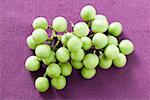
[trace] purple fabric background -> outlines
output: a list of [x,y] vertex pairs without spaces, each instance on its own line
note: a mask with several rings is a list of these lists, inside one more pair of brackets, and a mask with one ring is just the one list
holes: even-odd
[[[44,100],[65,99],[74,100],[72,99],[81,100],[90,100],[94,99],[101,100],[150,100],[150,0],[0,0],[0,100]],[[97,75],[91,80],[85,80],[80,76],[79,71],[73,70],[72,75],[68,79],[68,83],[66,88],[61,91],[57,91],[51,87],[48,92],[44,93],[39,93],[35,90],[34,85],[34,79],[39,75],[39,72],[30,74],[30,72],[26,71],[24,67],[24,62],[27,57],[31,55],[31,51],[27,47],[25,41],[26,37],[31,34],[33,30],[31,26],[32,21],[35,17],[39,16],[43,16],[47,18],[50,24],[53,18],[60,15],[66,17],[70,21],[77,22],[81,19],[79,15],[80,9],[87,4],[92,4],[96,8],[98,13],[105,14],[108,18],[109,22],[115,21],[119,21],[123,24],[124,30],[123,28],[124,33],[120,39],[127,38],[133,41],[135,45],[135,51],[132,55],[128,56],[128,62],[125,68],[119,69],[113,67],[109,70],[104,70],[97,68]]]

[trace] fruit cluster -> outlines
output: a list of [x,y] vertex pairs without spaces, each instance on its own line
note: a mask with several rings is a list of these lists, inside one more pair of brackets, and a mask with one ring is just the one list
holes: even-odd
[[[48,21],[43,17],[39,17],[34,20],[32,24],[34,30],[31,35],[27,37],[26,41],[27,45],[30,49],[35,50],[35,55],[30,56],[26,59],[25,64],[25,68],[29,71],[35,71],[39,70],[41,62],[46,65],[47,65],[45,75],[38,77],[35,81],[35,85],[36,89],[40,92],[44,92],[48,89],[50,85],[50,81],[52,86],[58,90],[63,89],[66,85],[66,78],[64,77],[71,75],[73,68],[81,70],[81,75],[86,79],[90,79],[95,76],[96,72],[96,67],[98,66],[103,69],[109,69],[112,65],[112,64],[116,67],[121,68],[125,66],[127,62],[126,56],[132,53],[134,49],[133,43],[129,40],[125,39],[119,42],[117,38],[122,32],[122,26],[120,22],[113,22],[109,24],[107,19],[105,15],[100,14],[96,15],[96,10],[92,5],[87,5],[81,9],[80,15],[83,21],[75,24],[71,23],[72,27],[72,32],[67,32],[67,20],[63,17],[56,17],[52,22],[51,26],[48,25]],[[51,37],[48,37],[48,33],[45,31],[49,29],[52,31]],[[63,35],[57,34],[59,32],[65,33]],[[52,78],[50,80],[46,77]]]

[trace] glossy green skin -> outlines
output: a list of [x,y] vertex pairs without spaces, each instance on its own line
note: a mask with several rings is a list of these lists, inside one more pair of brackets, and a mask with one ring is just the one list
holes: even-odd
[[72,67],[70,63],[68,62],[64,62],[66,63],[61,63],[59,64],[61,68],[61,73],[63,76],[67,76],[71,75],[72,71]]
[[51,83],[51,84],[55,89],[60,90],[64,89],[66,85],[66,78],[63,76],[61,75],[55,78],[52,78]]
[[35,29],[32,33],[33,40],[38,44],[39,44],[46,43],[44,42],[48,39],[48,35],[47,32],[43,29]]
[[102,15],[103,14],[99,14],[95,16],[94,20],[99,19],[104,20],[108,21],[107,20],[106,16]]
[[110,45],[106,47],[104,51],[104,53],[107,59],[113,59],[118,56],[119,52],[119,50],[117,46],[113,45]]
[[51,54],[51,49],[49,45],[45,44],[40,44],[42,45],[38,45],[35,50],[35,53],[37,57],[43,59],[48,58]]
[[126,40],[122,40],[119,45],[119,48],[121,52],[122,53],[126,55],[127,55],[131,54],[134,50],[134,46],[132,42],[130,40],[124,39]]
[[61,69],[59,65],[55,63],[51,63],[51,65],[50,63],[46,69],[46,73],[49,77],[53,78],[58,77],[61,73]]
[[127,59],[125,55],[121,53],[119,53],[119,54],[114,60],[113,58],[113,63],[116,67],[121,68],[125,66],[127,62]]
[[27,46],[31,49],[34,50],[37,46],[38,44],[33,40],[32,35],[31,35],[27,37],[26,42]]
[[54,51],[51,51],[50,56],[48,58],[42,59],[42,60],[45,65],[49,65],[48,64],[56,62],[56,56],[54,55],[56,55]]
[[81,40],[83,43],[82,48],[85,50],[89,50],[92,46],[93,45],[91,39],[88,37],[82,37]]
[[88,25],[84,22],[80,22],[76,23],[73,29],[74,30],[74,34],[79,37],[84,37],[88,35],[90,30],[89,29]]
[[74,36],[73,37],[69,39],[67,43],[67,48],[68,46],[69,51],[74,52],[75,52],[81,49],[83,44],[81,40],[82,39],[77,38],[79,37]]
[[45,30],[48,28],[48,21],[43,17],[38,17],[34,19],[32,25],[34,29],[41,28]]
[[88,69],[84,67],[81,69],[81,76],[82,74],[83,78],[88,79],[90,79],[96,75],[96,69]]
[[94,33],[102,33],[106,32],[108,28],[108,24],[107,20],[103,19],[97,19],[93,21],[91,25],[91,28]]
[[77,69],[81,69],[83,66],[82,62],[78,61],[75,61],[71,60],[71,65],[72,63],[73,68]]
[[107,36],[108,40],[107,46],[108,45],[116,45],[117,46],[118,45],[118,41],[117,38],[111,35],[109,35]]
[[63,32],[67,30],[67,20],[63,17],[57,17],[53,20],[52,25],[53,29],[57,32]]
[[109,25],[108,32],[110,33],[114,36],[118,36],[121,35],[122,31],[122,26],[120,22],[113,22]]
[[64,47],[60,47],[56,52],[56,57],[58,61],[62,63],[68,61],[70,58],[70,53],[68,49]]
[[92,41],[92,42],[94,46],[96,49],[100,49],[104,48],[107,44],[108,40],[106,35],[101,33],[97,33],[93,36]]
[[91,69],[95,68],[98,64],[99,63],[99,59],[97,55],[95,54],[90,53],[86,55],[83,60],[83,64],[86,68]]
[[35,85],[36,89],[40,92],[44,92],[48,90],[49,86],[50,86],[49,83],[48,79],[45,77],[38,77],[35,81]]
[[61,40],[62,43],[65,47],[67,45],[67,41],[72,37],[75,36],[71,33],[66,33],[62,35]]
[[112,64],[112,60],[111,59],[107,59],[103,54],[99,57],[99,67],[103,69],[109,69],[110,68]]
[[94,19],[96,15],[96,10],[93,6],[89,5],[86,5],[86,6],[82,8],[80,14],[81,18],[85,21],[89,21]]
[[40,62],[39,62],[37,57],[35,56],[31,56],[27,58],[25,62],[25,66],[26,70],[31,71],[35,71],[39,70],[40,66]]
[[79,61],[83,60],[83,59],[85,55],[84,51],[85,50],[81,49],[76,52],[71,52],[71,59],[75,61]]

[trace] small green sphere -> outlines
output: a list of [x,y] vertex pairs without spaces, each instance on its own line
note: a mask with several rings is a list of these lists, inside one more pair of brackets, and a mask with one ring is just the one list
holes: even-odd
[[119,50],[117,46],[113,45],[110,45],[106,47],[104,51],[104,54],[107,59],[113,59],[118,56],[119,52]]
[[48,39],[48,35],[47,32],[43,29],[35,29],[32,33],[33,40],[38,44],[39,44],[46,43],[44,42]]
[[93,21],[91,25],[91,28],[94,33],[102,33],[106,32],[108,28],[108,24],[107,20],[103,19],[97,19]]
[[49,65],[48,64],[56,62],[56,60],[55,55],[56,55],[54,51],[51,51],[50,56],[47,58],[42,59],[42,60],[45,65]]
[[88,25],[84,22],[80,22],[76,23],[73,29],[74,30],[74,34],[79,37],[84,37],[88,35],[90,30],[89,29]]
[[73,68],[77,69],[81,69],[83,66],[82,62],[78,61],[75,61],[71,60],[71,65],[72,63]]
[[68,49],[64,47],[60,47],[56,52],[56,57],[59,62],[63,63],[69,60],[70,58],[70,53]]
[[102,15],[103,14],[99,14],[95,16],[94,20],[99,19],[104,20],[108,21],[107,20],[106,16]]
[[52,25],[53,29],[57,32],[63,32],[67,30],[67,20],[63,17],[57,17],[53,20]]
[[118,41],[117,38],[111,35],[109,35],[107,36],[108,40],[107,46],[108,45],[116,45],[117,46],[118,45]]
[[82,37],[81,40],[83,43],[82,48],[85,50],[89,50],[92,46],[93,45],[91,39],[88,37]]
[[94,19],[96,15],[96,10],[93,6],[89,5],[86,5],[86,6],[82,8],[80,14],[81,18],[85,21],[89,21]]
[[65,46],[67,46],[67,42],[70,38],[74,36],[72,33],[66,33],[62,35],[61,40],[62,44]]
[[45,77],[38,77],[35,81],[35,85],[36,89],[40,92],[44,92],[48,90],[49,86],[49,82],[47,78]]
[[40,62],[39,62],[37,57],[35,56],[31,56],[27,58],[25,62],[25,68],[29,71],[37,71],[40,67]]
[[126,40],[122,40],[119,45],[119,48],[121,52],[122,53],[126,55],[127,55],[131,54],[134,50],[134,46],[132,42],[130,40],[124,39]]
[[51,83],[51,84],[55,89],[60,90],[64,89],[66,85],[66,78],[63,76],[61,75],[55,78],[52,78]]
[[114,36],[118,36],[121,35],[122,31],[122,26],[120,22],[112,22],[109,27],[108,29],[109,33],[110,33]]
[[127,62],[127,59],[125,55],[121,53],[119,53],[119,54],[114,60],[113,58],[113,63],[116,67],[121,68],[125,66]]
[[112,60],[111,59],[107,59],[103,54],[99,57],[100,62],[99,60],[99,67],[103,69],[109,69],[110,68],[112,64]]
[[90,53],[86,55],[83,60],[83,64],[86,68],[91,69],[95,68],[98,64],[99,63],[99,59],[97,55],[95,54]]
[[38,44],[33,40],[32,35],[31,35],[27,37],[26,42],[27,46],[31,49],[34,50],[37,46]]
[[83,60],[83,59],[85,55],[85,54],[83,49],[79,49],[79,50],[75,52],[71,52],[71,59],[75,61],[79,61]]
[[72,67],[70,63],[68,62],[64,62],[66,63],[61,63],[59,64],[61,68],[61,73],[63,76],[67,76],[71,75],[72,71]]
[[97,33],[93,36],[92,41],[92,42],[94,46],[96,49],[100,49],[104,48],[107,44],[108,40],[106,35],[101,33]]
[[61,73],[61,69],[59,65],[55,63],[51,63],[51,65],[50,63],[46,69],[46,73],[49,77],[53,78],[58,77]]
[[81,76],[82,74],[83,78],[88,79],[90,79],[96,75],[96,69],[88,69],[84,67],[81,69]]
[[35,53],[37,57],[42,59],[47,58],[51,55],[51,49],[49,45],[45,44],[40,44],[42,45],[38,45],[35,50]]
[[73,37],[69,39],[67,43],[67,48],[68,46],[69,51],[74,52],[75,52],[81,49],[83,44],[80,38],[79,38],[75,36],[73,36]]
[[32,25],[34,29],[41,28],[45,30],[48,28],[48,21],[43,17],[38,17],[34,19]]

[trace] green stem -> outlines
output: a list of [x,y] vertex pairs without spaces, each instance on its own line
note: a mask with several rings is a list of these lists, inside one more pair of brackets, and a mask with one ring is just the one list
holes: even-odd
[[91,23],[93,23],[91,21],[86,24],[90,27],[91,27]]
[[52,33],[51,37],[53,38],[56,34],[57,33],[53,30],[52,29]]
[[94,33],[88,36],[92,38],[94,35]]
[[72,22],[70,22],[72,29],[74,27],[74,23]]
[[60,40],[61,40],[62,35],[56,35],[57,39]]
[[52,32],[51,37],[46,40],[50,41],[53,40],[53,39],[56,35],[56,33],[53,29]]
[[53,49],[55,50],[58,45],[60,41],[59,39],[54,46]]
[[93,53],[94,55],[96,52],[96,50],[94,50]]
[[102,55],[103,54],[102,51],[99,51],[99,55]]
[[46,77],[47,73],[46,75],[46,71],[43,76],[44,77]]
[[64,33],[68,33],[67,29],[66,31],[65,29]]
[[51,41],[53,40],[53,39],[51,37],[46,40]]
[[53,30],[52,26],[48,26],[49,29]]

